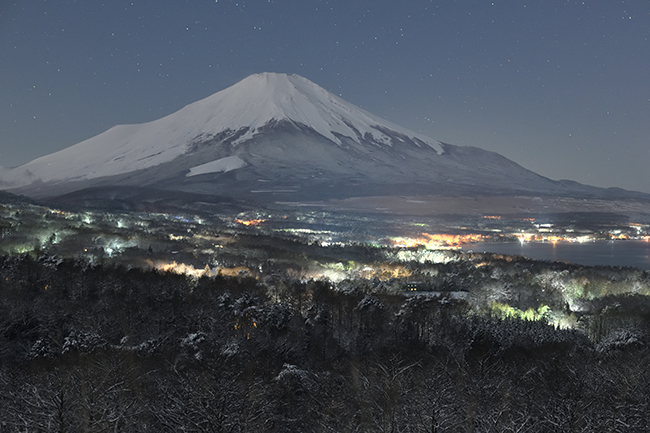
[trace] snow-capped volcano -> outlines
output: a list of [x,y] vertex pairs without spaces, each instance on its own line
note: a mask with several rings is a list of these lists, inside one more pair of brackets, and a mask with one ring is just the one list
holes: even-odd
[[382,131],[393,131],[430,146],[441,154],[442,148],[438,142],[392,124],[349,103],[300,76],[271,73],[262,73],[251,76],[224,90],[191,104],[172,114],[145,124],[116,126],[103,133],[58,152],[34,160],[5,174],[2,179],[6,187],[21,187],[40,181],[45,182],[76,181],[123,174],[163,164],[192,151],[192,145],[218,136],[223,140],[235,138],[232,143],[236,145],[252,138],[269,125],[289,122],[310,128],[324,137],[340,145],[342,136],[358,143],[369,140],[390,146],[394,138]]
[[12,170],[0,172],[0,188],[36,197],[54,196],[91,187],[142,186],[159,189],[241,197],[297,199],[363,195],[420,194],[452,195],[533,193],[538,194],[593,194],[593,188],[553,181],[538,175],[495,153],[475,148],[445,144],[395,125],[347,102],[306,79],[296,75],[263,73],[250,76],[232,86],[160,119],[144,124],[116,126],[103,133],[58,152],[44,156]]

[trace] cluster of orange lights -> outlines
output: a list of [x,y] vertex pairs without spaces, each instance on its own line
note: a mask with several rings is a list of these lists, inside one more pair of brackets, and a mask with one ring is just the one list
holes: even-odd
[[479,234],[456,235],[444,234],[437,234],[421,233],[421,236],[417,238],[397,238],[393,239],[394,244],[398,246],[410,247],[425,246],[430,248],[449,247],[459,247],[466,244],[485,241],[486,237]]
[[203,269],[197,269],[191,265],[187,265],[183,263],[178,263],[174,261],[170,263],[159,263],[155,265],[155,268],[161,271],[165,272],[169,272],[183,275],[187,275],[191,276],[198,277],[206,271]]
[[631,236],[627,234],[611,234],[609,235],[611,240],[624,240],[637,239],[642,240],[648,242],[650,241],[650,237],[649,235],[639,236]]
[[257,226],[261,224],[267,220],[261,219],[244,220],[236,219],[235,222],[247,226]]
[[500,220],[501,218],[501,216],[487,215],[483,216],[484,219],[489,219]]
[[544,240],[543,236],[539,235],[540,234],[526,233],[522,233],[517,235],[517,239],[518,238],[520,242],[542,241]]

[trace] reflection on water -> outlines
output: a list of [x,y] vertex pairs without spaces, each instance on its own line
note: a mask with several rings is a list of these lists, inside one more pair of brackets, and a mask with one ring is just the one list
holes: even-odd
[[622,241],[601,241],[581,243],[561,242],[538,242],[524,243],[516,242],[481,244],[470,245],[464,248],[463,251],[488,252],[510,255],[519,255],[539,260],[558,260],[593,266],[594,265],[629,266],[650,270],[650,242],[630,240]]

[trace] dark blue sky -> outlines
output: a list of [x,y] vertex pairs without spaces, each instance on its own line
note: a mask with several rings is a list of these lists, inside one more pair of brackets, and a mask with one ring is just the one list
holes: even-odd
[[147,122],[173,112],[257,72],[295,72],[379,116],[442,141],[491,149],[541,174],[556,179],[567,178],[598,186],[616,186],[650,193],[650,0],[511,1],[265,0],[155,0],[144,1],[0,0],[0,166],[15,166],[89,138],[117,124]]

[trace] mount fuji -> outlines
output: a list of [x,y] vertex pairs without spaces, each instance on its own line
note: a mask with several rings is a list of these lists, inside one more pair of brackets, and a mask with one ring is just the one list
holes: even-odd
[[477,148],[446,144],[400,127],[359,108],[300,76],[274,73],[262,73],[250,76],[232,86],[160,119],[142,124],[116,126],[101,134],[13,169],[0,171],[0,188],[34,197],[52,197],[89,188],[129,186],[148,187],[160,190],[266,200],[303,200],[375,195],[529,195],[534,194],[600,197],[608,195],[609,191],[566,181],[554,181],[534,173],[498,154]]

